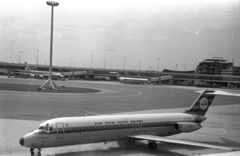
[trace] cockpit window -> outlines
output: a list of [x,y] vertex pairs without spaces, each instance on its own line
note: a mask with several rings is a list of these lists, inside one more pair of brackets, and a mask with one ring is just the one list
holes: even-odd
[[44,130],[47,131],[48,131],[48,127],[45,127]]
[[44,128],[45,127],[41,126],[40,125],[39,130],[43,130]]
[[43,130],[47,132],[49,132],[53,131],[53,127],[51,126],[48,125],[50,124],[46,124],[46,126],[41,126],[37,129],[42,130]]
[[53,131],[53,127],[49,127],[49,132]]

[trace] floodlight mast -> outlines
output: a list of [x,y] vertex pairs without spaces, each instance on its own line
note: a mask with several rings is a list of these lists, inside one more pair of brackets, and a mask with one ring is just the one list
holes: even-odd
[[54,7],[59,5],[59,3],[57,2],[51,1],[47,1],[46,4],[52,7],[51,12],[51,31],[50,46],[50,58],[49,73],[49,79],[38,89],[41,90],[43,88],[47,88],[49,85],[50,84],[52,88],[53,89],[57,89],[57,86],[52,79],[52,54],[53,44],[52,46],[53,42],[53,19],[54,11]]

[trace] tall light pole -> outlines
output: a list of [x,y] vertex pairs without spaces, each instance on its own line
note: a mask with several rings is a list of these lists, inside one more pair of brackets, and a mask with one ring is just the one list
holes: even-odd
[[52,79],[52,54],[53,44],[52,46],[53,42],[53,23],[54,11],[54,7],[59,5],[59,3],[57,2],[51,1],[47,1],[46,4],[50,6],[51,6],[52,10],[51,8],[51,31],[50,46],[50,59],[49,74],[49,79],[38,89],[41,90],[43,88],[47,88],[49,85],[50,84],[52,88],[53,89],[57,89],[57,86]]
[[158,73],[159,71],[159,62],[160,58],[158,58]]
[[93,55],[91,55],[91,69],[92,67],[92,59]]
[[39,53],[39,49],[38,51],[37,56],[37,62],[36,71],[38,67],[38,65]]
[[139,72],[140,70],[141,60],[140,62],[139,60]]
[[20,63],[20,55],[22,52],[20,50],[19,55],[19,65]]
[[105,59],[104,61],[104,70],[105,68]]
[[125,61],[126,57],[124,57],[124,71],[125,69]]

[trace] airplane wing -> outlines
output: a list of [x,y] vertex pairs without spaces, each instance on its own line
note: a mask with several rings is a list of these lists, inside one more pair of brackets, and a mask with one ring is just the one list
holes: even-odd
[[164,142],[178,144],[188,145],[195,146],[205,147],[219,149],[234,151],[237,149],[234,149],[226,147],[213,145],[202,143],[195,142],[182,140],[172,139],[164,137],[157,136],[151,135],[134,135],[132,136],[128,136],[128,138],[135,139],[145,140],[154,141]]
[[[205,93],[208,94],[214,95],[227,96],[233,96],[240,97],[240,94],[238,93],[232,93],[224,91],[217,90],[213,93]],[[196,91],[194,92],[202,93],[202,91]]]

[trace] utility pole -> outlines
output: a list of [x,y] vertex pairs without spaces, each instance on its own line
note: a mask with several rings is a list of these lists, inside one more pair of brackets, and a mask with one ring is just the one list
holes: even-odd
[[139,60],[139,72],[140,70],[141,60],[140,62]]
[[19,55],[19,65],[20,63],[20,55],[22,52],[20,50]]
[[38,51],[37,56],[37,62],[36,71],[38,67],[38,65],[39,53],[39,49]]
[[105,68],[105,59],[104,61],[104,70]]
[[91,69],[92,67],[92,59],[93,55],[91,55]]
[[125,69],[125,61],[126,57],[124,57],[124,71]]

